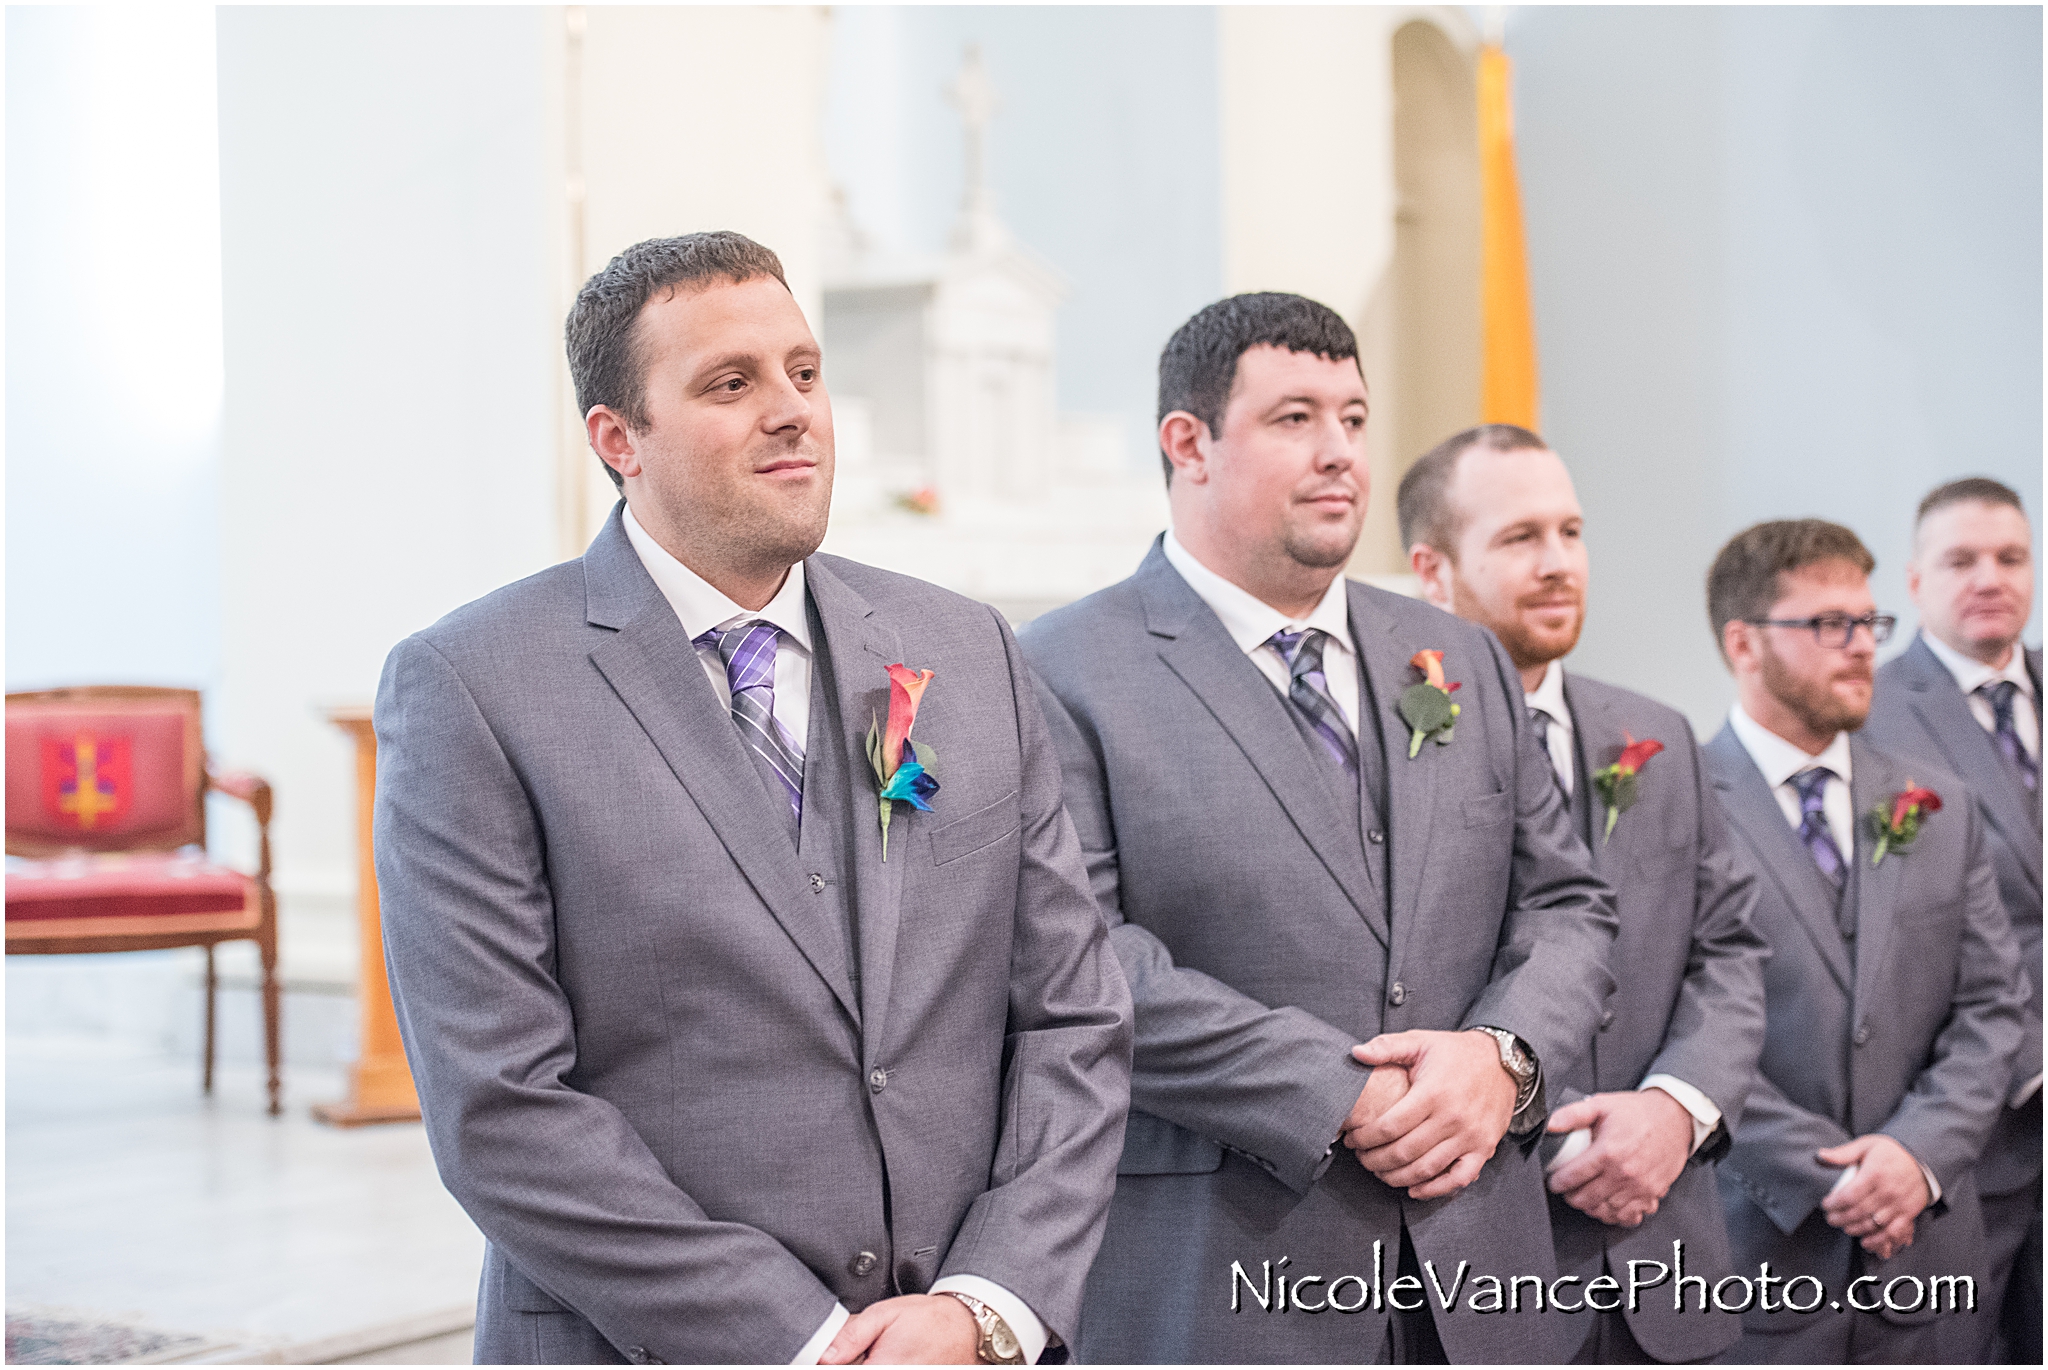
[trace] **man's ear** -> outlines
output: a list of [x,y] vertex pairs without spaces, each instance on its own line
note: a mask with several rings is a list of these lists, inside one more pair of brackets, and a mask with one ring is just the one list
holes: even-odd
[[586,429],[589,445],[602,460],[622,477],[631,478],[640,475],[642,470],[637,451],[637,445],[631,430],[617,413],[604,405],[595,405],[586,416]]
[[1920,606],[1921,573],[1917,555],[1908,560],[1904,569],[1906,587],[1909,599],[1917,610]]
[[1177,410],[1169,413],[1160,421],[1158,436],[1161,451],[1174,467],[1174,483],[1206,484],[1207,464],[1211,436],[1207,425],[1199,418],[1188,411]]
[[1438,549],[1426,543],[1417,542],[1409,550],[1411,568],[1418,578],[1423,597],[1429,603],[1448,612],[1453,611],[1452,581],[1455,575],[1455,569],[1449,558]]
[[1723,625],[1721,645],[1724,657],[1733,672],[1738,676],[1754,671],[1757,660],[1755,627],[1734,618]]

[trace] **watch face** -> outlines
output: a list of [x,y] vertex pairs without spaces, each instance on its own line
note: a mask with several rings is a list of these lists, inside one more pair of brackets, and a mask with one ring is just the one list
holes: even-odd
[[1005,1321],[997,1321],[995,1326],[990,1330],[990,1349],[999,1362],[1008,1363],[1018,1359],[1020,1355],[1020,1345]]

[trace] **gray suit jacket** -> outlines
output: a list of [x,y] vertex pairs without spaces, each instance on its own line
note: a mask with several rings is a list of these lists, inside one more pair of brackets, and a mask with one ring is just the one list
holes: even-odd
[[[1447,1352],[1458,1361],[1550,1359],[1570,1351],[1566,1319],[1472,1313],[1472,1278],[1548,1274],[1554,1266],[1539,1162],[1529,1148],[1505,1140],[1473,1186],[1448,1199],[1415,1203],[1365,1172],[1334,1140],[1368,1075],[1348,1048],[1383,1032],[1493,1024],[1520,1034],[1554,1075],[1585,1051],[1612,985],[1605,963],[1614,928],[1611,892],[1590,870],[1528,727],[1516,674],[1492,635],[1417,601],[1350,584],[1350,621],[1364,667],[1359,719],[1384,795],[1342,793],[1275,690],[1156,546],[1132,579],[1029,624],[1021,642],[1040,681],[1089,870],[1138,1008],[1133,1110],[1109,1231],[1090,1281],[1081,1355],[1089,1361],[1335,1361],[1373,1358],[1385,1333],[1385,1306],[1343,1316],[1258,1310],[1235,1285],[1233,1262],[1259,1283],[1266,1260],[1291,1279],[1371,1278],[1376,1241],[1391,1283],[1403,1224],[1452,1290],[1460,1261],[1471,1263],[1454,1313],[1436,1315]],[[1463,709],[1450,746],[1426,742],[1412,761],[1395,701],[1419,677],[1408,659],[1420,649],[1439,648]]]
[[[992,610],[917,581],[823,555],[805,563],[816,649],[801,845],[792,844],[681,624],[632,551],[616,512],[585,555],[467,605],[394,649],[379,689],[376,851],[391,986],[442,1179],[489,1239],[476,1337],[479,1360],[788,1361],[841,1300],[854,1309],[956,1272],[985,1276],[1021,1296],[1060,1337],[1071,1338],[1113,1180],[1127,1098],[1130,1007],[1060,801],[1058,764],[1006,625]],[[929,815],[897,806],[886,865],[862,734],[887,703],[886,664],[934,668],[916,724],[943,786]]]
[[[1653,1214],[1633,1229],[1605,1225],[1553,1197],[1551,1211],[1560,1269],[1592,1278],[1605,1263],[1625,1279],[1629,1260],[1673,1263],[1673,1243],[1684,1242],[1685,1276],[1704,1275],[1710,1283],[1735,1271],[1712,1165],[1726,1152],[1754,1076],[1765,1035],[1763,968],[1770,952],[1752,925],[1756,878],[1736,854],[1726,821],[1707,784],[1691,729],[1681,714],[1644,696],[1567,671],[1564,691],[1573,719],[1580,781],[1572,811],[1583,820],[1596,869],[1615,887],[1620,928],[1611,957],[1618,984],[1587,1056],[1557,1076],[1553,1107],[1591,1093],[1634,1090],[1651,1073],[1669,1074],[1706,1093],[1723,1115],[1722,1125],[1700,1147]],[[1740,1338],[1740,1319],[1731,1313],[1675,1308],[1672,1286],[1645,1295],[1625,1316],[1639,1345],[1663,1361],[1710,1358]],[[1666,744],[1639,772],[1636,799],[1606,837],[1607,808],[1589,777],[1617,760],[1627,736]]]
[[[2042,837],[2036,804],[1973,713],[1953,677],[1919,636],[1907,651],[1879,669],[1873,708],[1862,734],[1873,743],[1909,760],[1929,762],[1970,778],[2003,900],[2019,945],[2021,965],[2029,977],[2030,993],[2025,1036],[2015,1059],[2015,1088],[2042,1071]],[[1980,1193],[2005,1194],[2024,1188],[2042,1173],[2042,1149],[2038,1115],[2033,1109],[2004,1110],[1977,1170]],[[2025,650],[2026,665],[2034,680],[2037,715],[2042,685],[2042,653],[2038,648]]]
[[[1815,1151],[1876,1131],[1893,1137],[1935,1174],[1944,1197],[1920,1218],[1913,1245],[1874,1268],[1880,1276],[1974,1274],[1983,1285],[1981,1220],[1972,1170],[2003,1099],[2025,1007],[2014,940],[1998,894],[1978,811],[1960,780],[1926,765],[1908,765],[1852,736],[1852,793],[1857,828],[1846,899],[1855,910],[1853,943],[1837,928],[1834,895],[1739,740],[1727,726],[1702,750],[1710,778],[1748,857],[1761,873],[1755,923],[1774,949],[1765,974],[1769,1025],[1760,1070],[1719,1177],[1738,1265],[1748,1271],[1767,1259],[1777,1275],[1815,1274],[1835,1298],[1847,1283],[1855,1240],[1826,1224],[1818,1206],[1841,1172],[1816,1160]],[[1913,845],[1872,866],[1873,838],[1864,816],[1905,788],[1910,778],[1943,796],[1945,808],[1925,820]],[[1750,1311],[1743,1319],[1751,1332],[1800,1332],[1804,1323],[1840,1317],[1823,1306],[1812,1315]],[[1893,1322],[1921,1322],[1933,1314],[1886,1314]]]

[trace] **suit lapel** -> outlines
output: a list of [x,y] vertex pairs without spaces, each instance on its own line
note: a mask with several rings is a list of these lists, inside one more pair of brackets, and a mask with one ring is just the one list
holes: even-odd
[[1853,971],[1835,916],[1835,893],[1779,807],[1776,798],[1731,728],[1725,726],[1703,749],[1713,767],[1713,785],[1722,795],[1731,826],[1741,832],[1757,858],[1757,863],[1779,887],[1843,992],[1853,994]]
[[859,1019],[840,934],[827,909],[804,900],[805,887],[795,849],[788,841],[784,816],[776,812],[680,621],[634,555],[616,513],[584,559],[590,622],[618,630],[589,654],[592,661],[628,708],[765,905],[854,1020]]
[[1889,801],[1905,787],[1905,777],[1893,772],[1872,750],[1851,735],[1851,787],[1854,821],[1853,861],[1856,879],[1850,890],[1857,896],[1856,988],[1854,1001],[1859,1009],[1877,1002],[1876,989],[1882,983],[1889,951],[1896,938],[1896,923],[1904,911],[1899,907],[1900,884],[1910,853],[1889,853],[1881,864],[1871,865],[1875,842],[1864,816]]
[[[1409,663],[1416,652],[1437,644],[1406,641],[1391,618],[1374,605],[1366,587],[1353,582],[1348,591],[1351,619],[1362,671],[1369,677],[1378,704],[1383,768],[1386,782],[1386,811],[1384,815],[1391,846],[1390,904],[1397,942],[1393,966],[1405,965],[1404,954],[1417,918],[1434,825],[1437,768],[1424,757],[1408,757],[1411,729],[1398,712],[1400,695],[1420,677]],[[1455,679],[1459,671],[1479,664],[1445,661],[1446,673]],[[1361,728],[1361,746],[1369,743],[1372,734]]]
[[1149,631],[1161,640],[1156,648],[1163,662],[1196,696],[1247,758],[1294,825],[1383,945],[1388,941],[1384,913],[1369,893],[1373,886],[1355,830],[1334,792],[1316,770],[1319,765],[1277,691],[1230,638],[1212,610],[1172,568],[1156,545],[1139,572]]
[[1988,820],[1998,829],[2001,837],[2017,851],[2038,889],[2041,879],[2041,843],[2034,825],[2032,801],[1991,734],[1982,727],[1952,676],[1920,637],[1900,660],[1910,668],[1906,677],[1910,706],[1955,772],[1968,778],[1982,799]]
[[1582,834],[1589,842],[1596,870],[1605,873],[1627,869],[1622,863],[1632,862],[1636,850],[1635,825],[1623,820],[1617,821],[1610,838],[1606,835],[1607,805],[1591,781],[1592,775],[1614,761],[1625,744],[1621,725],[1605,702],[1575,684],[1568,671],[1563,688],[1571,716],[1580,787],[1574,798],[1574,808],[1591,821],[1582,827]]
[[[899,636],[867,602],[814,557],[806,562],[807,583],[830,662],[830,688],[843,736],[830,737],[820,719],[813,726],[811,747],[836,746],[852,783],[846,811],[852,828],[847,837],[860,956],[863,1037],[871,1057],[881,1049],[891,991],[904,874],[912,858],[912,836],[919,824],[906,805],[897,805],[890,830],[889,861],[884,861],[875,782],[864,746],[869,723],[886,722],[889,694],[886,666],[903,662]],[[946,713],[945,680],[936,676],[920,704],[920,724]]]

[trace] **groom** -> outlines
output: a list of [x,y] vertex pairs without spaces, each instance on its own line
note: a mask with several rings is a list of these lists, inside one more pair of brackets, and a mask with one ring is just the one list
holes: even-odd
[[[380,765],[375,840],[391,985],[439,1171],[487,1239],[474,1354],[491,1363],[1023,1362],[1075,1339],[1083,1280],[1102,1232],[1127,1106],[1131,1010],[1060,801],[1060,771],[1014,641],[994,611],[920,582],[815,553],[825,531],[833,465],[832,418],[818,348],[771,251],[734,233],[701,233],[632,246],[583,287],[567,323],[569,358],[590,441],[625,498],[584,556],[486,596],[397,645],[375,706]],[[880,817],[867,729],[884,716],[940,784]]]

